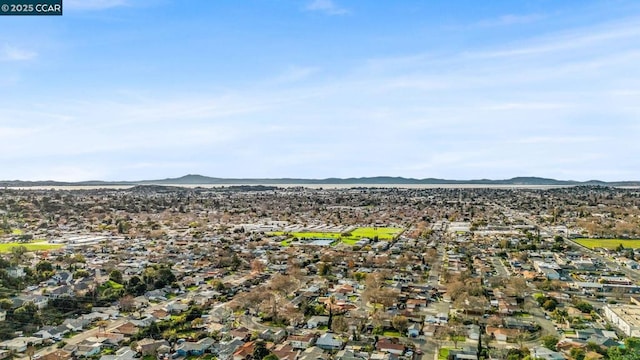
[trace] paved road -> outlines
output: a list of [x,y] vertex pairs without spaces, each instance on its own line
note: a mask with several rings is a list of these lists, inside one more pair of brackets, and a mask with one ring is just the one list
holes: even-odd
[[505,266],[500,259],[496,257],[492,257],[492,260],[496,274],[499,277],[506,277],[510,276],[510,272],[509,271]]

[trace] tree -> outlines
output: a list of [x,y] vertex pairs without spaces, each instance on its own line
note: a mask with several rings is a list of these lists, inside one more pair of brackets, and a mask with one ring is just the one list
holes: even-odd
[[29,360],[33,360],[32,359],[36,352],[36,348],[33,346],[28,346],[25,352],[26,355],[28,356]]
[[98,330],[98,335],[100,332],[101,329],[103,333],[106,332],[106,328],[109,326],[109,322],[105,320],[101,320],[96,323]]
[[546,335],[541,338],[541,339],[543,346],[549,349],[554,351],[556,350],[556,346],[559,340],[556,336],[550,335]]
[[271,302],[271,313],[273,322],[277,323],[278,319],[278,309],[280,305],[281,300],[285,298],[289,293],[296,289],[297,283],[294,278],[280,274],[276,274],[278,275],[273,276],[271,280],[268,285],[268,289],[270,293],[269,301]]
[[25,255],[28,251],[26,247],[23,245],[19,245],[21,246],[15,246],[11,247],[11,261],[12,265],[20,265],[24,261]]
[[147,288],[147,286],[142,280],[139,276],[132,276],[129,280],[126,285],[126,292],[134,296],[138,296],[142,295],[146,292]]
[[516,277],[514,276],[509,279],[507,287],[515,294],[518,296],[524,296],[528,288],[528,286],[525,279],[521,277]]
[[36,305],[32,302],[27,302],[20,307],[19,307],[13,312],[12,319],[15,323],[24,324],[40,324],[40,318],[39,311]]
[[135,310],[136,306],[135,298],[134,297],[130,295],[126,295],[119,300],[119,306],[121,311],[128,312]]
[[49,272],[53,271],[53,266],[51,262],[44,260],[39,262],[36,265],[36,271],[40,273],[45,272]]
[[82,269],[78,269],[80,270],[76,270],[76,271],[74,274],[74,278],[77,279],[88,277],[90,276],[90,275],[89,271]]
[[640,360],[640,338],[630,337],[625,340],[625,344],[624,348],[620,347],[610,347],[607,352],[607,354],[610,360]]
[[573,305],[583,313],[591,313],[592,310],[593,312],[593,306],[589,303],[585,301],[579,301],[577,302]]
[[542,305],[543,308],[548,311],[554,311],[557,306],[557,302],[555,299],[549,298],[551,299],[546,300]]
[[266,348],[266,344],[262,341],[256,341],[254,348],[253,355],[253,359],[256,360],[263,360],[268,354],[269,356],[269,352]]
[[10,310],[13,306],[13,302],[9,299],[5,299],[7,298],[3,299],[0,299],[0,309],[5,310]]
[[336,302],[336,299],[334,295],[331,295],[328,300],[326,304],[329,314],[328,324],[327,326],[330,331],[332,328],[332,324],[333,320],[334,310]]
[[570,354],[573,359],[578,360],[583,360],[585,357],[585,353],[584,349],[580,348],[573,348],[570,350]]
[[331,274],[331,264],[327,262],[319,262],[318,265],[318,274],[321,276],[326,276]]
[[406,333],[408,326],[408,320],[405,316],[399,315],[395,315],[392,319],[392,324],[394,328],[402,334],[404,335]]
[[261,273],[263,272],[265,268],[265,264],[260,260],[258,259],[254,259],[251,263],[251,270],[256,273]]
[[349,324],[344,316],[338,316],[333,320],[332,327],[332,331],[334,331],[337,333],[347,333],[349,329]]
[[119,284],[123,284],[124,282],[123,276],[121,271],[116,269],[115,269],[111,271],[109,275],[109,280]]
[[447,332],[450,342],[451,340],[454,344],[454,348],[457,348],[457,345],[461,338],[464,339],[464,336],[459,326],[455,325],[449,325]]

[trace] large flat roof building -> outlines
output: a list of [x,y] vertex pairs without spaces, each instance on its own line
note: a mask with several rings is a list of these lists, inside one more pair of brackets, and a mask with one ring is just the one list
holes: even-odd
[[632,337],[640,337],[640,305],[630,305],[610,304],[603,307],[605,317],[614,325],[620,329],[625,335]]

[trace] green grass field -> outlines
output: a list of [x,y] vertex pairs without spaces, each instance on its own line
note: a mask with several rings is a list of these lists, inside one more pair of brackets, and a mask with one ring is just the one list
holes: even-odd
[[585,238],[573,240],[577,243],[590,249],[599,248],[616,249],[621,243],[624,248],[630,249],[633,248],[633,249],[640,248],[640,240],[618,239],[600,239]]
[[13,243],[0,243],[0,253],[7,253],[11,252],[11,248],[20,246],[22,245],[26,247],[27,251],[43,251],[57,249],[62,247],[64,245],[58,244],[51,244],[44,242],[20,243],[15,242]]
[[447,360],[450,350],[449,348],[440,348],[438,354],[438,360]]
[[111,280],[109,280],[107,281],[98,288],[101,290],[103,290],[109,288],[118,289],[122,289],[124,286]]
[[[379,228],[369,227],[363,227],[361,228],[357,228],[350,232],[350,236],[343,237],[341,233],[321,232],[296,232],[292,233],[276,232],[269,233],[269,235],[276,236],[288,235],[289,238],[308,239],[337,239],[348,245],[353,245],[362,238],[372,238],[376,237],[381,240],[391,241],[405,230],[401,228],[395,228],[383,227]],[[291,242],[287,240],[280,243],[284,246],[288,246]]]

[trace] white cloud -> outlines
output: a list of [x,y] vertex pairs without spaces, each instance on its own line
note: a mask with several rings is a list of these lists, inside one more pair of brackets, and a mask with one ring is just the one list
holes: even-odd
[[0,53],[0,60],[7,61],[26,61],[34,59],[38,56],[37,52],[9,45],[5,45]]
[[489,58],[523,56],[542,55],[579,49],[596,50],[599,55],[604,53],[598,46],[599,44],[614,45],[616,41],[621,41],[637,39],[640,34],[640,30],[637,26],[638,18],[633,20],[591,28],[576,29],[563,33],[554,33],[550,35],[529,41],[529,44],[522,46],[519,44],[514,46],[488,51],[471,52],[468,55],[475,58]]
[[307,5],[305,9],[309,11],[315,11],[322,12],[329,15],[345,15],[349,13],[349,10],[340,6],[336,4],[331,0],[313,0]]

